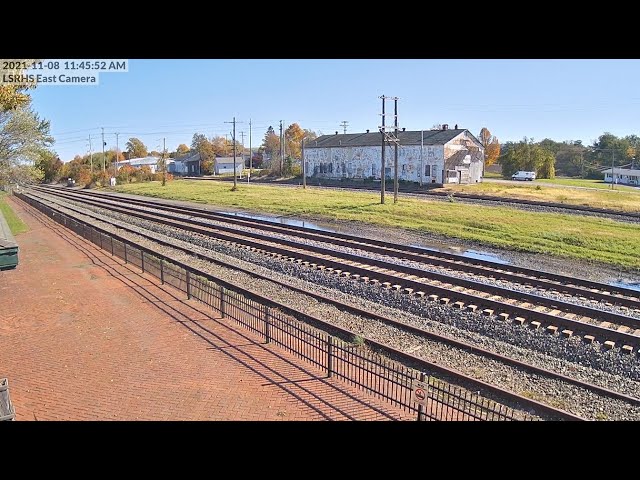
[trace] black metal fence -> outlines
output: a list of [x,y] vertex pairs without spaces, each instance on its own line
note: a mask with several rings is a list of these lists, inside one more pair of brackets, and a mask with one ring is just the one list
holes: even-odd
[[105,250],[181,291],[190,299],[194,299],[208,306],[225,318],[232,319],[238,324],[301,359],[326,372],[328,377],[334,377],[371,394],[403,410],[415,413],[417,420],[458,420],[481,421],[510,420],[535,420],[531,416],[502,405],[398,363],[369,350],[356,339],[350,342],[316,329],[276,309],[262,304],[239,291],[217,283],[215,278],[174,261],[126,240],[72,218],[26,196],[18,195],[25,201],[56,221]]

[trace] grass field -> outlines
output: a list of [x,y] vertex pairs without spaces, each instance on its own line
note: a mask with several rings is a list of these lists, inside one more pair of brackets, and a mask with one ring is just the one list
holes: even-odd
[[[487,182],[469,185],[447,185],[443,188],[448,191],[474,194],[492,195],[507,198],[515,198],[538,201],[544,201],[611,209],[632,212],[640,212],[640,190],[632,187],[618,186],[613,190],[606,188],[606,184],[600,183],[596,180],[566,179],[547,180],[543,179],[538,181],[517,183]],[[542,184],[547,182],[556,183],[558,187],[551,186]],[[572,188],[568,187],[588,187],[597,189]]]
[[20,233],[26,232],[28,229],[27,225],[22,222],[15,214],[11,208],[6,201],[5,198],[7,194],[3,192],[0,192],[0,211],[4,217],[13,235],[16,235]]
[[289,188],[240,184],[234,193],[227,183],[196,181],[172,181],[164,187],[158,182],[117,186],[118,191],[170,199],[194,201],[223,207],[234,207],[256,212],[348,221],[358,221],[386,227],[393,227],[425,232],[430,232],[456,238],[476,241],[500,248],[549,254],[560,256],[599,261],[635,270],[640,270],[640,226],[593,217],[528,212],[505,207],[475,206],[461,203],[399,198],[398,204],[394,205],[391,196],[385,205],[380,205],[378,194],[315,189]]

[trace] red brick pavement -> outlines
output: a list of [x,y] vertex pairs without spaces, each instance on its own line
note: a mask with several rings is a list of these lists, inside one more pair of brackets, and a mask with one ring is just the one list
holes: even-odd
[[8,377],[17,420],[371,420],[410,419],[414,417],[334,379],[328,379],[319,371],[249,333],[218,317],[202,304],[184,298],[184,294],[127,265],[17,200],[11,199],[10,204],[31,230],[18,236],[19,264],[15,270],[0,272],[0,377]]

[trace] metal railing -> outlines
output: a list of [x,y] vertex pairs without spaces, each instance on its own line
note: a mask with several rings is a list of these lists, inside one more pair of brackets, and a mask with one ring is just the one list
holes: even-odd
[[[194,299],[208,306],[225,318],[232,319],[239,325],[264,338],[265,343],[271,343],[325,372],[328,377],[335,377],[399,408],[416,414],[416,420],[450,420],[483,421],[508,420],[536,420],[531,415],[520,412],[396,362],[368,349],[356,339],[350,341],[319,330],[272,307],[261,303],[239,288],[230,288],[229,284],[174,260],[170,260],[158,253],[100,229],[72,218],[24,195],[18,194],[20,198],[56,221],[115,256],[185,293],[188,299]],[[414,397],[417,384],[428,386],[425,390],[426,397],[419,401]]]

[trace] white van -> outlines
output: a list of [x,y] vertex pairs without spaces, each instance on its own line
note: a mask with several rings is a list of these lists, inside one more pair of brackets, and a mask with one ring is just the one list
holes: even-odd
[[536,179],[536,173],[532,171],[517,171],[516,173],[512,175],[512,180],[532,181]]

